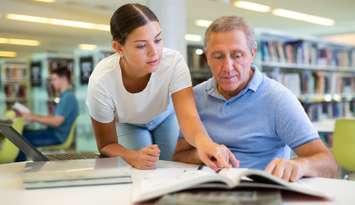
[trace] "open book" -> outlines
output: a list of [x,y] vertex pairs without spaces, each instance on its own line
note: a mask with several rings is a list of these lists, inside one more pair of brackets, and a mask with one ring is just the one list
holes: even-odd
[[30,112],[29,108],[22,104],[18,102],[17,102],[11,107],[16,111],[22,113],[30,113]]
[[132,176],[133,182],[132,202],[135,203],[144,201],[162,196],[166,194],[185,190],[196,189],[231,189],[235,188],[262,189],[270,189],[285,190],[299,193],[324,199],[330,199],[331,197],[308,187],[301,183],[296,182],[292,183],[283,180],[273,176],[263,171],[251,169],[238,168],[224,169],[217,173],[207,167],[198,171],[196,167],[174,168],[165,167],[149,171],[133,170]]
[[52,161],[30,162],[26,164],[25,170],[23,178],[24,188],[29,189],[47,188],[56,187],[81,186],[93,185],[116,184],[131,183],[130,167],[124,161],[119,158],[99,158],[95,159],[70,160]]

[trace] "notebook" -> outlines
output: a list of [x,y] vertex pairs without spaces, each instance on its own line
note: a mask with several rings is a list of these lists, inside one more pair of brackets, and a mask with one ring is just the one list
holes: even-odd
[[11,121],[7,121],[1,120],[0,123],[0,134],[7,138],[23,152],[24,152],[28,159],[35,161],[41,161],[58,160],[81,159],[97,158],[100,156],[96,153],[92,152],[74,153],[70,153],[56,154],[45,155],[42,153],[35,147],[25,138],[12,127],[12,125]]
[[26,163],[23,176],[23,184],[26,189],[39,189],[46,188],[69,187],[78,186],[99,185],[122,184],[131,183],[130,167],[123,159],[116,157],[118,158],[107,158],[85,159],[77,160],[55,161],[39,161]]

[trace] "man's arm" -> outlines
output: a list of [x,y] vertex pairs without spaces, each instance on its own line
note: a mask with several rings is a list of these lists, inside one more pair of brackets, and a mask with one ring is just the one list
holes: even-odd
[[180,138],[177,143],[174,155],[173,156],[173,160],[186,163],[201,164],[203,163],[198,156],[198,154],[195,147],[194,147],[187,142],[184,138]]
[[59,115],[50,115],[46,116],[38,115],[31,113],[21,113],[25,120],[32,122],[37,122],[42,124],[47,125],[54,127],[57,127],[61,125],[64,121],[64,117]]
[[265,170],[270,173],[276,176],[284,179],[288,181],[295,181],[299,179],[304,176],[332,177],[335,177],[337,172],[337,165],[334,158],[329,150],[320,139],[317,139],[300,146],[295,149],[297,157],[291,160],[280,159],[280,158],[275,159],[269,163]]

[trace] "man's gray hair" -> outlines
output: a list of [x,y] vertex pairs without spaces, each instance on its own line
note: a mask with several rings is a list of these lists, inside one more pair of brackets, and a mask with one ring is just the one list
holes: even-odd
[[234,16],[223,16],[212,22],[212,23],[207,29],[205,33],[204,42],[204,46],[206,50],[208,39],[211,33],[226,32],[232,31],[235,30],[241,30],[245,34],[247,41],[248,46],[250,50],[256,49],[257,45],[255,37],[254,29],[248,25],[242,17]]

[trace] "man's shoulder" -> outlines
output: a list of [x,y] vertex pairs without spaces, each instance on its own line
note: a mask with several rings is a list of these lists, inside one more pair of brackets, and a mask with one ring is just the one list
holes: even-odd
[[275,80],[268,77],[264,78],[263,86],[261,86],[260,95],[262,95],[263,102],[267,103],[268,104],[273,104],[278,105],[281,103],[285,103],[289,104],[294,102],[298,100],[294,93],[282,84],[279,82]]
[[77,102],[77,99],[73,91],[67,91],[65,92],[64,92],[61,98],[61,100],[63,100],[71,102]]
[[207,80],[200,83],[194,86],[193,89],[195,95],[202,95],[207,92],[205,91],[207,90],[211,80],[211,79],[212,78],[208,79]]
[[285,94],[290,93],[290,91],[284,85],[277,81],[266,76],[265,76],[261,87],[262,91],[262,92],[267,93],[268,96],[277,96]]

